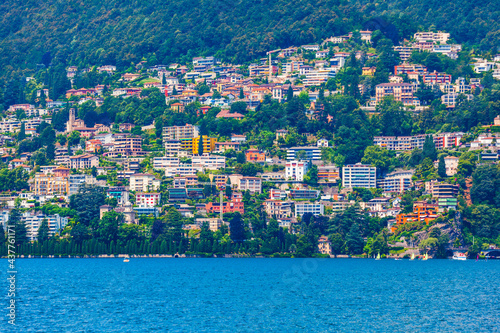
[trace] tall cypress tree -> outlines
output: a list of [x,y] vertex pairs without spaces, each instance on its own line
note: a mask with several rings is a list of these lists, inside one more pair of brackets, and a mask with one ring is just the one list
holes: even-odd
[[16,244],[19,246],[23,245],[24,243],[28,241],[27,234],[26,226],[24,221],[21,219],[21,215],[18,209],[16,208],[11,211],[11,214],[9,218],[9,225],[14,225],[15,232],[15,236]]
[[439,159],[438,166],[438,175],[442,178],[446,178],[447,176],[446,172],[446,168],[443,154]]
[[431,160],[431,161],[435,161],[437,157],[437,153],[436,149],[435,144],[431,135],[427,135],[425,139],[423,149],[423,159],[428,158],[432,159]]
[[49,239],[49,228],[47,219],[43,219],[41,224],[38,230],[37,238],[38,242],[43,243],[47,240]]
[[21,141],[25,139],[26,138],[25,127],[25,123],[23,122],[22,121],[20,131],[18,135],[18,141]]

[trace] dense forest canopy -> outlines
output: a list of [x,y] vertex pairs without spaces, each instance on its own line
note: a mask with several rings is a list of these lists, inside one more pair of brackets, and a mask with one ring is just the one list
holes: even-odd
[[457,42],[476,45],[483,50],[495,52],[500,39],[499,2],[494,0],[475,2],[464,0],[428,0],[422,1],[394,0],[390,1],[354,0],[300,0],[292,2],[281,0],[245,0],[229,1],[225,0],[135,1],[107,0],[71,1],[23,1],[5,0],[0,5],[0,76],[19,76],[21,70],[26,74],[36,69],[36,64],[48,64],[56,60],[66,65],[86,66],[90,65],[111,64],[124,68],[145,58],[150,64],[177,61],[190,61],[193,56],[214,55],[226,61],[241,62],[252,60],[275,48],[317,42],[333,35],[345,34],[355,29],[387,30],[393,39],[410,38],[413,33],[420,29],[447,30]]

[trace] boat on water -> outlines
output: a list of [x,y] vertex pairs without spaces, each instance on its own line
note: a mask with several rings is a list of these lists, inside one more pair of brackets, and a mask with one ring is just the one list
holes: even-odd
[[423,260],[428,260],[428,255],[429,254],[425,253],[422,259]]
[[410,260],[415,260],[415,254],[413,253],[412,252]]
[[380,254],[381,253],[378,253],[376,259],[374,260],[380,260],[381,259]]
[[457,252],[456,254],[455,252],[452,258],[454,260],[467,260],[467,257],[465,253],[463,253]]
[[129,262],[130,261],[128,256],[124,258],[123,262]]

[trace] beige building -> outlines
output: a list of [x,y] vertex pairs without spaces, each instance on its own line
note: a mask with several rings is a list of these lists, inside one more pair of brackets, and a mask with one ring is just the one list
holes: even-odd
[[51,175],[40,174],[35,175],[31,188],[31,191],[36,195],[67,195],[69,188],[69,184],[67,179],[62,177],[58,177]]
[[321,236],[318,240],[318,251],[322,254],[331,254],[331,243],[327,236]]
[[130,185],[129,187],[131,191],[138,192],[146,192],[157,191],[159,190],[161,181],[155,178],[155,176],[151,174],[134,174],[130,176]]
[[84,155],[73,156],[69,158],[70,166],[71,169],[88,169],[94,167],[98,167],[99,165],[99,159],[97,156],[89,154],[82,154]]

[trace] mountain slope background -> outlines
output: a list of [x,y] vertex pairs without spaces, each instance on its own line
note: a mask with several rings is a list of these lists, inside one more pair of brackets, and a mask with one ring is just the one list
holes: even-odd
[[389,1],[353,0],[298,0],[293,2],[282,0],[188,0],[170,1],[152,0],[148,1],[100,0],[73,1],[5,0],[0,5],[0,78],[20,77],[36,70],[36,64],[56,62],[66,65],[85,66],[103,64],[113,64],[123,68],[145,59],[150,63],[168,64],[173,61],[190,61],[193,56],[204,55],[214,55],[224,60],[236,62],[246,62],[264,55],[266,51],[281,47],[317,42],[329,36],[344,34],[354,29],[371,28],[385,29],[389,25],[396,29],[397,39],[408,38],[419,29],[435,29],[450,32],[456,42],[469,44],[483,51],[497,52],[500,39],[500,2],[496,0],[471,1],[467,0],[394,0]]

